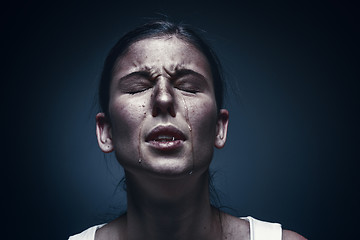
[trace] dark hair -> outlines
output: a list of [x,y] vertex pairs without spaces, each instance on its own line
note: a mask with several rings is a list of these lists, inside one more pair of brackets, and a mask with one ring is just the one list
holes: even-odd
[[108,115],[110,84],[115,63],[118,58],[134,43],[141,40],[154,37],[159,37],[169,35],[173,35],[195,46],[199,51],[203,53],[209,62],[212,74],[216,101],[218,110],[222,107],[225,84],[223,78],[221,65],[216,55],[212,49],[195,30],[188,26],[183,24],[175,24],[168,21],[162,21],[156,21],[150,22],[138,27],[124,35],[115,45],[110,51],[105,61],[101,77],[99,88],[99,100],[101,111]]

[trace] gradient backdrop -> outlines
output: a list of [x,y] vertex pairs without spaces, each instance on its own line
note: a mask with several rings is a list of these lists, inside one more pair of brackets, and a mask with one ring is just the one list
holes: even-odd
[[76,1],[69,3],[19,1],[1,9],[2,53],[2,96],[4,105],[1,120],[5,143],[2,156],[3,200],[6,239],[43,239],[62,240],[95,224],[102,223],[108,218],[124,209],[124,192],[115,189],[123,174],[113,155],[106,156],[98,149],[95,134],[95,117],[98,108],[94,103],[97,85],[103,62],[109,50],[122,34],[150,18],[166,15],[172,20],[191,24],[206,31],[205,35],[216,50],[223,64],[229,89],[226,105],[231,114],[228,141],[225,148],[215,152],[212,168],[215,172],[215,184],[224,205],[233,208],[225,210],[240,216],[250,215],[259,219],[283,223],[284,228],[294,230],[311,239],[342,239],[351,236],[357,225],[359,194],[358,170],[359,152],[359,41],[358,8],[349,2],[337,1],[283,1],[258,1],[231,3],[223,2],[187,2],[121,1],[96,4]]

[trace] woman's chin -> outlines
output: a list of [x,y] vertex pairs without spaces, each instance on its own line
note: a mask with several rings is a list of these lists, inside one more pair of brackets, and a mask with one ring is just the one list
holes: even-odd
[[179,160],[167,159],[158,159],[157,161],[153,162],[149,162],[143,161],[143,162],[141,167],[149,173],[155,177],[172,178],[182,177],[187,175],[191,175],[193,170],[193,163]]

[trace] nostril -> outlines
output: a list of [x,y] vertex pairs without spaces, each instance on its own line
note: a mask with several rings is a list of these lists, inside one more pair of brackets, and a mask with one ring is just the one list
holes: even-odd
[[176,117],[176,113],[174,107],[175,106],[168,106],[168,108],[164,110],[159,107],[154,107],[152,112],[152,116],[155,117],[162,114],[168,114],[173,117]]
[[169,114],[170,116],[175,117],[175,110],[174,103],[172,97],[167,97],[169,98],[157,98],[159,99],[155,100],[153,110],[153,116],[156,116],[161,114],[165,115]]
[[156,107],[154,107],[152,111],[152,116],[155,117],[159,114],[158,108]]
[[176,115],[176,113],[173,105],[168,108],[168,113],[173,117],[177,116]]

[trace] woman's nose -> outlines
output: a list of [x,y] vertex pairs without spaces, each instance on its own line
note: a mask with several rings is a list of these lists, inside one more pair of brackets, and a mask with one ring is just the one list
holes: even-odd
[[170,116],[175,117],[176,115],[174,104],[174,99],[173,92],[170,85],[169,80],[165,79],[159,79],[155,88],[153,103],[152,115],[155,117],[159,115],[165,115],[169,114]]

